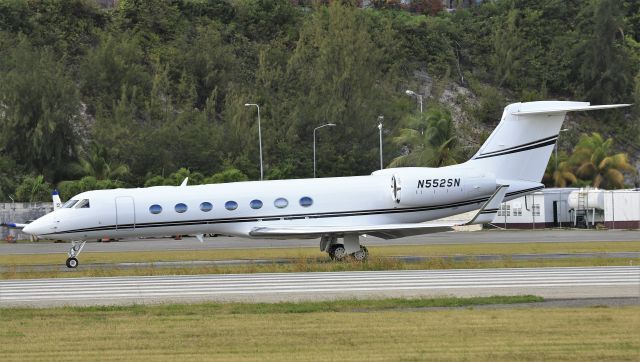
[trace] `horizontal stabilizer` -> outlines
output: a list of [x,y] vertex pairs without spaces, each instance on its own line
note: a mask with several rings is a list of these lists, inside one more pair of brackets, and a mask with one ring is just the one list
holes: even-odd
[[20,223],[3,223],[5,224],[1,224],[1,226],[4,226],[11,229],[22,229],[28,224]]
[[608,109],[627,107],[632,104],[613,104],[611,105],[605,105],[589,106],[591,105],[583,106],[575,106],[559,107],[555,107],[544,109],[525,111],[520,111],[511,113],[514,115],[525,115],[548,114],[553,114],[569,112],[576,111],[586,111]]

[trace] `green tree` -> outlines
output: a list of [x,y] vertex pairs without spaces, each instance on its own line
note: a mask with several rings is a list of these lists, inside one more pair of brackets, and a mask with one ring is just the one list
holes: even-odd
[[575,174],[583,180],[590,180],[593,187],[609,189],[624,188],[624,173],[632,173],[636,171],[629,163],[627,154],[621,153],[613,154],[613,139],[611,138],[604,140],[599,133],[594,132],[590,135],[583,134],[578,142],[570,159],[577,167]]
[[628,100],[633,88],[633,79],[637,63],[631,61],[633,58],[625,41],[624,34],[625,21],[624,16],[624,7],[616,0],[591,0],[579,15],[582,19],[577,30],[586,36],[580,36],[573,55],[578,65],[579,77],[583,91],[589,100],[600,103],[607,103]]
[[51,185],[45,181],[43,175],[37,176],[25,176],[20,184],[16,189],[16,201],[32,202],[47,201],[51,201],[51,193],[53,189]]
[[[310,144],[313,128],[328,121],[337,124],[331,144],[324,142],[318,150],[325,157],[318,164],[318,171],[324,175],[349,175],[370,173],[377,163],[377,149],[370,146],[376,144],[377,137],[376,120],[391,98],[384,87],[390,75],[384,71],[389,69],[384,63],[385,55],[374,43],[367,14],[354,7],[342,5],[336,0],[327,8],[318,8],[304,24],[284,77],[292,81],[283,98],[291,108],[287,112],[287,118],[292,120],[281,134],[298,136],[301,144]],[[311,160],[311,148],[307,147],[307,159]],[[290,142],[291,137],[284,142]]]
[[577,178],[574,173],[574,168],[570,161],[567,153],[563,151],[559,153],[556,161],[555,153],[551,155],[549,162],[544,173],[542,183],[549,187],[566,187],[577,182]]
[[108,189],[120,188],[124,186],[123,182],[111,180],[98,180],[93,176],[86,176],[78,180],[63,181],[58,184],[58,189],[63,200],[71,198],[80,193],[93,190]]
[[205,179],[203,183],[208,184],[225,183],[232,182],[247,181],[249,177],[243,173],[239,170],[235,168],[229,168],[221,172],[215,174]]
[[390,167],[409,166],[416,166],[439,167],[456,164],[458,158],[457,139],[454,126],[449,113],[444,110],[439,108],[435,109],[431,108],[428,112],[409,117],[405,121],[406,127],[399,130],[399,135],[392,140],[398,147],[406,147],[407,153],[396,158],[390,163]]
[[89,150],[84,153],[76,167],[77,171],[82,174],[88,176],[92,176],[99,180],[114,180],[126,175],[129,173],[129,167],[123,164],[112,162],[108,150],[105,146],[94,142],[90,145]]
[[0,59],[0,132],[0,143],[7,155],[17,162],[32,170],[44,175],[46,179],[56,180],[65,174],[65,166],[75,158],[75,147],[78,139],[73,129],[82,123],[78,93],[73,80],[66,74],[63,67],[48,49],[41,50],[33,48],[26,39],[22,38],[17,47],[0,52],[5,54]]

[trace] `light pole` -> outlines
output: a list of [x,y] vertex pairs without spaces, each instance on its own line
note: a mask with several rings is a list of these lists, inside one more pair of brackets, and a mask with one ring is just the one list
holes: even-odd
[[413,96],[417,97],[419,104],[421,114],[423,111],[423,99],[422,95],[415,92],[411,90],[406,90],[405,93],[409,96]]
[[258,104],[250,103],[246,103],[244,107],[255,106],[257,107],[258,117],[259,138],[259,147],[260,167],[260,179],[262,182],[263,178],[263,166],[262,147],[261,134],[260,113],[260,108]]
[[[558,153],[559,137],[562,132],[568,131],[568,129],[561,129],[558,134],[558,137],[556,141],[555,148],[555,172],[557,175],[558,169]],[[562,194],[563,193],[559,192],[558,203],[558,209],[556,212],[559,214],[561,211],[561,204]],[[562,228],[562,224],[561,217],[562,216],[558,215],[559,227]],[[555,185],[555,175],[551,175],[554,182],[554,187]]]
[[324,127],[332,127],[337,125],[333,123],[328,123],[317,127],[313,129],[313,177],[316,178],[316,131]]
[[383,155],[382,132],[382,124],[384,117],[385,116],[379,115],[378,117],[379,141],[380,161],[380,168],[382,171],[383,167]]

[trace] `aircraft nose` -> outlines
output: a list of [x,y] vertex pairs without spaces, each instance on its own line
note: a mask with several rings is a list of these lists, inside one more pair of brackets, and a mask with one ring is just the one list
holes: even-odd
[[25,233],[33,235],[40,235],[46,233],[46,225],[40,220],[35,220],[24,227],[22,231]]

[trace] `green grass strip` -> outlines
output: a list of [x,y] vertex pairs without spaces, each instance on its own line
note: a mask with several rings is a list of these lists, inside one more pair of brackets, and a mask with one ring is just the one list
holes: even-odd
[[43,308],[6,308],[1,310],[15,317],[39,316],[42,312],[57,314],[119,314],[124,314],[162,316],[216,314],[224,315],[304,313],[339,312],[367,312],[402,309],[411,309],[441,307],[467,307],[485,305],[498,305],[541,302],[545,300],[541,297],[532,295],[512,296],[466,297],[410,298],[366,299],[355,299],[320,301],[261,303],[244,303],[237,302],[215,303],[146,305],[112,306],[65,307]]

